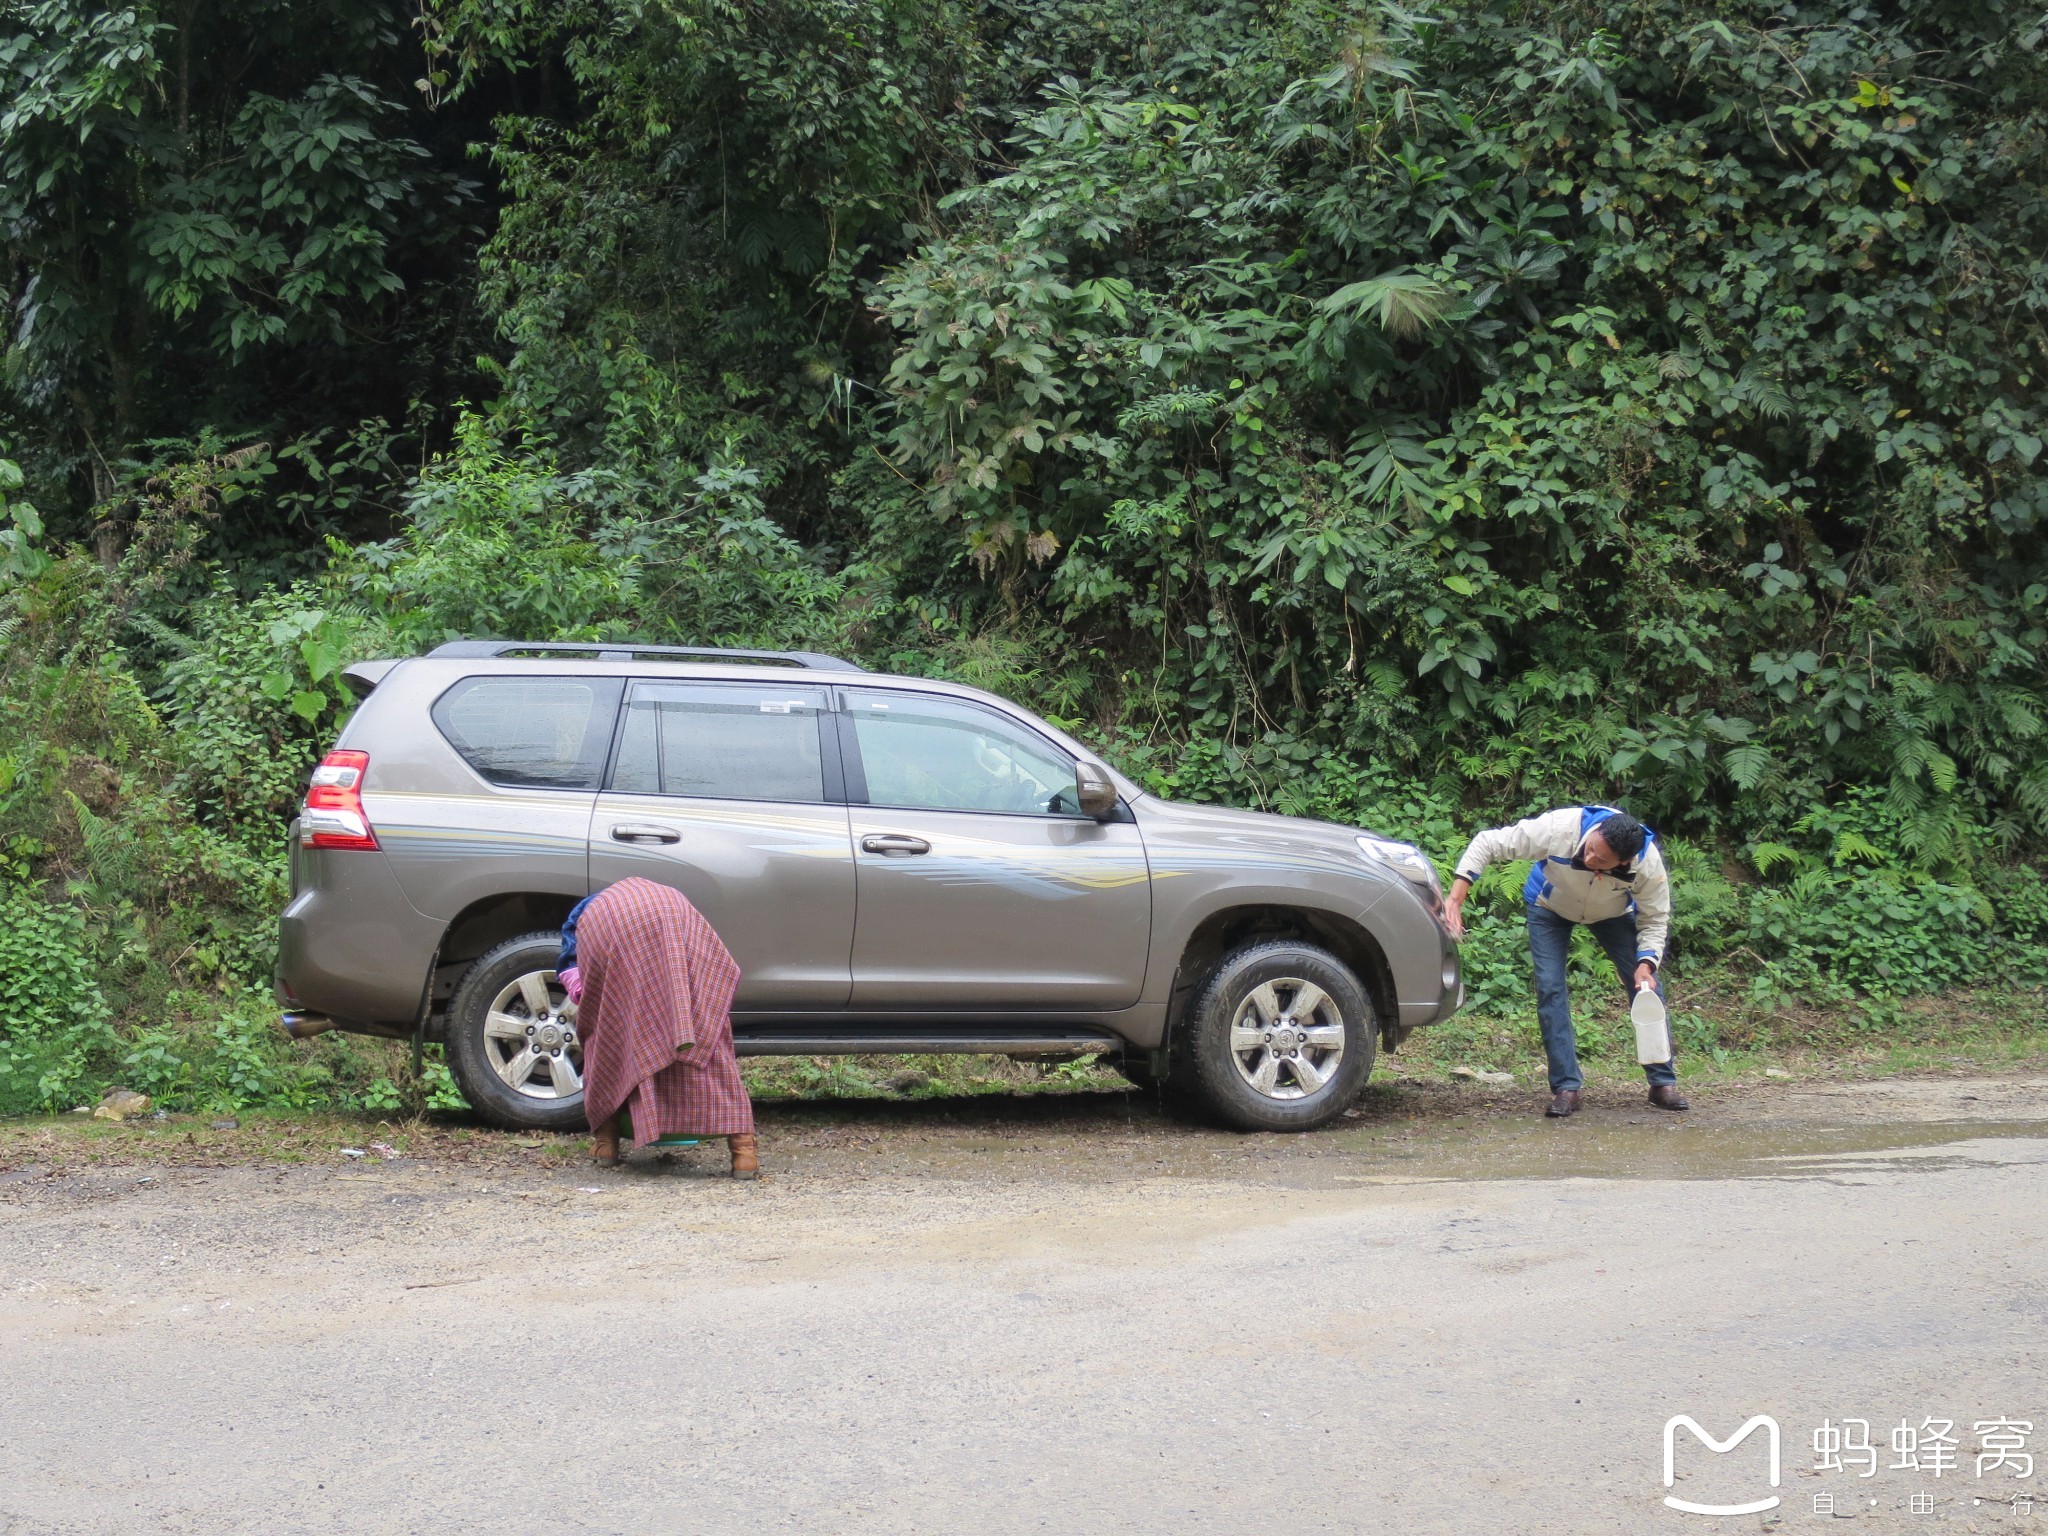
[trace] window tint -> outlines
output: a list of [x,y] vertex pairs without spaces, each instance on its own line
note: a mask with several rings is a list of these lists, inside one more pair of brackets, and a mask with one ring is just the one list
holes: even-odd
[[870,803],[876,806],[1078,816],[1073,760],[1050,743],[992,711],[971,704],[914,694],[851,690],[849,697]]
[[611,786],[614,791],[699,797],[820,803],[826,800],[818,726],[825,699],[821,690],[714,684],[636,683],[630,691]]
[[494,783],[513,786],[596,789],[615,721],[622,680],[610,678],[506,677],[471,677],[454,684],[434,705],[431,716],[446,739],[481,776]]

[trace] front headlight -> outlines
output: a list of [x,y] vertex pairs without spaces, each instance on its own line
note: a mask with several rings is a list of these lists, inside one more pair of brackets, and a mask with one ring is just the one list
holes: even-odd
[[1438,875],[1431,861],[1414,846],[1366,834],[1356,836],[1357,846],[1368,859],[1392,870],[1419,887],[1435,902],[1441,903],[1442,890]]

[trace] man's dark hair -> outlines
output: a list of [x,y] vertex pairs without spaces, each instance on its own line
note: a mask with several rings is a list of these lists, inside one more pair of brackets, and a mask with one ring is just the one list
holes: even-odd
[[1634,859],[1641,851],[1646,839],[1646,829],[1638,820],[1624,812],[1617,812],[1598,822],[1592,830],[1597,831],[1614,854],[1625,863]]

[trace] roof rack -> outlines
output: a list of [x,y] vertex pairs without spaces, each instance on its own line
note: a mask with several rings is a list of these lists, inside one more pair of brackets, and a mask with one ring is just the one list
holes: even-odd
[[432,657],[477,659],[516,656],[525,653],[567,653],[590,654],[603,661],[630,661],[640,657],[691,658],[761,662],[819,670],[861,672],[865,669],[851,662],[824,653],[645,644],[629,642],[594,642],[487,640],[458,640],[444,643],[428,653]]

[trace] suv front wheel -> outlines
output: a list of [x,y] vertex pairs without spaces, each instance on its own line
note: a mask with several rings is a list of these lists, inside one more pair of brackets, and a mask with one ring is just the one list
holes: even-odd
[[553,968],[562,939],[558,931],[529,933],[503,941],[480,957],[464,976],[449,1005],[447,1054],[451,1072],[471,1106],[488,1122],[507,1129],[576,1130],[585,1128],[581,1045],[574,1010]]
[[1175,1042],[1175,1076],[1185,1076],[1217,1120],[1236,1129],[1273,1132],[1313,1130],[1330,1122],[1352,1101],[1370,1073],[1377,1044],[1377,1020],[1367,991],[1347,965],[1323,949],[1290,939],[1249,944],[1225,956],[1200,992]]

